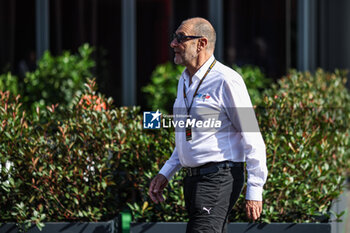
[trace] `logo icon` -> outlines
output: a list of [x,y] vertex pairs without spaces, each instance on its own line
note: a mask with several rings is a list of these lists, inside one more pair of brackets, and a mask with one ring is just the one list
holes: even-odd
[[158,109],[156,112],[144,112],[143,115],[143,125],[144,129],[160,129],[161,125],[161,114]]
[[206,207],[203,207],[203,211],[204,210],[208,212],[209,215],[210,213],[210,211],[212,208],[207,209]]
[[209,99],[211,96],[208,94],[202,94],[198,93],[196,96],[196,98],[202,99],[202,101],[205,101],[205,99]]

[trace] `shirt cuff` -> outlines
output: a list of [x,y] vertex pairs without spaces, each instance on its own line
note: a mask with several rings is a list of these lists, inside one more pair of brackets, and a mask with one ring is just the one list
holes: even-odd
[[180,170],[181,166],[182,165],[174,166],[170,165],[166,163],[164,165],[159,172],[160,174],[164,175],[167,179],[169,181],[171,180],[175,173],[179,170]]
[[254,186],[248,184],[247,186],[246,199],[247,200],[263,201],[262,200],[262,195],[263,189],[262,187]]

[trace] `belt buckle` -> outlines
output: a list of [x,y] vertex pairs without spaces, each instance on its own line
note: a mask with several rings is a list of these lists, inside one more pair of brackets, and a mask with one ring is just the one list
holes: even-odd
[[192,169],[190,168],[187,169],[188,176],[192,176]]

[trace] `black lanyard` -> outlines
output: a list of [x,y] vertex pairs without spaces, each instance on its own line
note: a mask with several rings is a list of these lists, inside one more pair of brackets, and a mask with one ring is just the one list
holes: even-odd
[[214,60],[211,64],[201,80],[200,81],[196,89],[191,102],[190,106],[188,106],[188,101],[187,101],[185,82],[183,84],[183,88],[184,100],[186,107],[187,111],[187,115],[191,114],[190,113],[191,107],[192,107],[195,96],[196,96],[200,86],[206,77],[207,75],[211,70],[215,64],[216,63],[216,59],[214,59]]

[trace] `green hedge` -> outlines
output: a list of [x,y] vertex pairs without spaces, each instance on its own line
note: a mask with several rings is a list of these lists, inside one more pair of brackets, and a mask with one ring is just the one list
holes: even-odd
[[[118,114],[124,114],[120,111],[97,111],[92,109],[93,104],[88,105],[78,97],[74,101],[74,107],[67,110],[64,117],[56,112],[57,106],[53,105],[42,110],[38,109],[32,116],[22,110],[19,96],[14,99],[6,92],[0,92],[0,141],[1,166],[0,181],[0,221],[33,222],[47,221],[100,220],[104,215],[116,214],[118,203],[113,192],[109,192],[109,186],[113,187],[111,179],[113,170],[107,166],[113,166],[115,161],[109,157],[113,156],[107,148],[118,139],[114,133],[116,126]],[[91,82],[86,93],[94,94],[91,89],[95,83]],[[105,101],[109,107],[111,100]]]
[[[0,92],[0,222],[37,223],[40,228],[42,221],[90,221],[107,220],[117,216],[120,211],[127,207],[126,202],[132,203],[144,196],[149,177],[158,171],[172,149],[173,145],[171,132],[163,131],[143,131],[138,108],[115,108],[111,106],[112,101],[95,92],[96,86],[94,81],[90,81],[83,92],[74,99],[71,107],[67,107],[64,114],[57,112],[57,106],[53,105],[49,106],[45,109],[40,109],[29,115],[23,110],[20,96],[14,97],[8,92]],[[105,103],[105,109],[96,108],[101,102]]]
[[[0,222],[12,221],[29,223],[34,222],[40,225],[44,221],[94,221],[111,219],[127,207],[131,208],[135,221],[186,221],[183,192],[181,187],[183,172],[178,173],[165,190],[166,202],[161,204],[152,204],[147,194],[149,182],[171,154],[174,144],[174,133],[169,129],[153,130],[142,130],[142,118],[138,108],[114,108],[111,101],[97,93],[95,83],[90,81],[83,92],[74,99],[71,106],[66,108],[65,114],[56,112],[57,106],[52,105],[45,109],[40,109],[29,115],[22,109],[20,97],[13,97],[7,92],[0,92]],[[267,146],[267,161],[269,174],[264,193],[264,206],[262,220],[266,222],[286,221],[297,222],[320,221],[317,216],[327,214],[332,200],[340,194],[345,171],[349,166],[349,134],[350,99],[348,90],[344,87],[345,75],[339,72],[327,73],[320,70],[315,74],[292,72],[266,92],[262,102],[256,109],[261,130]],[[229,220],[236,221],[246,221],[243,200],[245,193],[243,192]],[[105,109],[96,108],[101,102],[105,103]]]
[[249,65],[241,66],[241,67],[234,65],[233,68],[236,71],[242,76],[246,85],[253,105],[260,105],[263,99],[263,92],[271,85],[272,81],[271,79],[266,77],[259,67]]
[[[349,167],[349,144],[350,95],[345,86],[346,80],[346,74],[338,71],[334,73],[327,73],[320,69],[314,74],[293,71],[266,92],[263,101],[257,110],[259,124],[267,147],[267,162],[269,174],[263,195],[264,201],[262,220],[268,222],[300,222],[319,221],[321,216],[328,216],[332,201],[341,194],[346,175],[346,171]],[[231,219],[236,221],[244,218],[242,201],[234,208],[235,214]]]
[[[267,148],[267,164],[269,173],[263,196],[264,204],[261,222],[307,222],[328,221],[332,201],[340,195],[350,163],[349,148],[350,143],[349,139],[350,99],[349,91],[345,88],[346,74],[338,71],[334,73],[327,73],[319,69],[314,75],[293,71],[269,89],[265,90],[264,96],[257,107],[256,112],[259,123]],[[171,184],[167,189],[165,196],[170,195],[165,204],[160,205],[164,208],[158,212],[159,205],[150,205],[148,197],[131,206],[135,217],[137,221],[177,221],[179,212],[172,211],[169,217],[166,212],[168,209],[179,208],[183,201],[182,189]],[[245,193],[245,188],[228,220],[240,222],[246,221],[244,201]],[[175,184],[181,184],[181,174],[175,178]],[[179,198],[174,201],[174,196]]]
[[72,101],[75,95],[80,94],[86,81],[87,81],[87,77],[92,77],[91,68],[95,67],[95,62],[90,58],[93,50],[88,44],[83,44],[78,50],[78,54],[71,54],[71,52],[67,51],[58,56],[52,56],[50,52],[47,50],[38,62],[38,65],[35,71],[26,73],[23,81],[19,82],[17,77],[11,73],[1,74],[0,77],[0,91],[11,91],[11,93],[15,95],[19,94],[22,98],[21,101],[25,109],[32,112],[38,107],[42,109],[46,106],[59,103],[59,108],[64,111],[64,108],[68,106]]
[[147,107],[155,110],[158,109],[162,112],[171,113],[172,111],[174,100],[176,99],[177,89],[177,85],[180,77],[185,67],[181,66],[168,62],[168,63],[157,66],[153,72],[152,72],[150,84],[142,88],[142,92],[146,93]]
[[[158,109],[164,113],[171,113],[172,111],[173,104],[177,94],[177,85],[182,72],[184,71],[185,67],[168,62],[168,63],[163,64],[156,67],[151,76],[151,80],[149,84],[141,89],[146,95],[147,107],[154,110]],[[244,66],[240,67],[235,65],[232,67],[240,74],[241,74],[245,82],[253,104],[256,105],[260,104],[262,97],[262,92],[272,83],[271,79],[265,77],[261,70],[257,67],[249,65]]]

